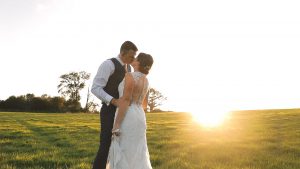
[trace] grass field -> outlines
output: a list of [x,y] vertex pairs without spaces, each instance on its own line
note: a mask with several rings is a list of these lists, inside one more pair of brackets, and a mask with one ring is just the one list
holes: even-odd
[[[300,110],[279,110],[247,111],[233,112],[230,120],[226,121],[223,125],[217,128],[205,128],[194,122],[189,114],[183,113],[159,113],[147,114],[148,132],[147,130],[148,144],[151,158],[151,162],[154,169],[300,169]],[[41,113],[24,113],[0,112],[0,169],[17,168],[23,169],[28,168],[79,168],[86,169],[90,168],[98,148],[99,136],[99,115],[95,114],[63,114]]]

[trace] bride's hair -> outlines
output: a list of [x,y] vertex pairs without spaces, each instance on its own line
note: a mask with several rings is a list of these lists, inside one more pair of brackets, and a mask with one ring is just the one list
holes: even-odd
[[139,63],[139,70],[141,73],[148,74],[150,69],[151,69],[153,63],[153,59],[151,55],[149,54],[143,53],[139,53],[138,57],[137,55],[137,60]]

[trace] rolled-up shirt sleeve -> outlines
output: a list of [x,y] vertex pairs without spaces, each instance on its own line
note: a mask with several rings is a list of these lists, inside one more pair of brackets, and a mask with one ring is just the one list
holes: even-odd
[[92,86],[91,91],[97,98],[109,105],[109,104],[113,97],[106,92],[103,89],[106,85],[110,76],[111,76],[114,71],[114,64],[109,60],[105,60],[99,67],[97,73],[94,78]]

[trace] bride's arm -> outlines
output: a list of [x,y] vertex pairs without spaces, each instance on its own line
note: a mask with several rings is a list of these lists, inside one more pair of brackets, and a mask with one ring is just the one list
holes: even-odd
[[118,111],[116,119],[113,127],[113,131],[120,128],[120,126],[124,118],[126,112],[130,104],[130,100],[131,101],[134,84],[134,81],[132,75],[130,73],[126,73],[125,78],[125,84],[123,94],[123,96],[119,99],[118,104]]
[[148,91],[143,101],[143,108],[146,113],[148,103],[149,91]]

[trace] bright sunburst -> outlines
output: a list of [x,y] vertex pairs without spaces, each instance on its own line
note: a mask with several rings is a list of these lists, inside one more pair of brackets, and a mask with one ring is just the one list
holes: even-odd
[[223,123],[229,116],[229,111],[225,110],[209,108],[210,109],[204,109],[196,111],[191,112],[192,115],[194,120],[202,125],[202,126],[207,127],[217,127],[223,124]]

